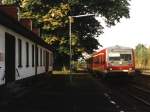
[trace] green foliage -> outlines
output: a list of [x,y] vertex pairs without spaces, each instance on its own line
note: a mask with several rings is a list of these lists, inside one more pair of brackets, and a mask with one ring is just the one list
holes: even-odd
[[[21,14],[19,15],[23,18],[31,18],[33,21],[34,25],[41,28],[42,35],[47,43],[49,43],[54,50],[56,58],[57,57],[62,56],[62,54],[68,57],[69,57],[69,23],[68,16],[82,15],[87,14],[94,14],[103,18],[107,25],[107,26],[111,26],[116,24],[116,23],[120,21],[121,18],[126,17],[124,18],[129,18],[129,2],[130,0],[80,0],[13,0],[15,4],[19,5],[20,7]],[[73,58],[76,59],[80,56],[83,50],[89,53],[92,53],[94,49],[97,49],[100,44],[97,40],[96,36],[97,38],[102,32],[103,34],[103,27],[100,22],[99,22],[94,18],[96,17],[90,17],[74,18],[72,22],[72,38]],[[6,0],[4,1],[8,1],[10,0]]]
[[143,70],[146,66],[150,66],[149,58],[150,56],[150,49],[146,48],[143,44],[139,44],[136,46],[135,53],[136,61],[136,65],[138,68],[142,68]]

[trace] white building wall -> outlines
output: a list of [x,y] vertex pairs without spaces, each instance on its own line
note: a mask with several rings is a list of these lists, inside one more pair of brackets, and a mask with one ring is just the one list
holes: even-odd
[[0,25],[0,85],[5,83],[5,79],[4,81],[3,79],[5,72],[5,35],[3,26]]
[[[16,78],[14,79],[18,80],[21,79],[35,75],[35,71],[36,55],[34,58],[34,68],[32,65],[32,45],[34,45],[34,55],[36,50],[35,47],[35,43],[34,43],[28,39],[17,33],[1,25],[0,26],[0,53],[4,54],[3,55],[3,61],[0,61],[0,67],[2,67],[2,69],[0,69],[0,85],[5,83],[5,80],[2,80],[4,74],[5,68],[5,32],[6,32],[12,35],[16,38],[16,57],[15,55],[16,59]],[[45,50],[49,52],[50,54],[50,60],[53,64],[53,59],[51,59],[52,55],[52,52],[51,52],[45,48],[42,47],[43,46],[38,45],[39,54],[38,58],[39,62],[39,66],[37,66],[37,74],[40,74],[45,72],[45,68],[43,60],[43,55],[42,58],[42,67],[40,64],[40,49],[42,48],[42,51]],[[22,41],[22,67],[18,67],[18,39],[21,39]],[[26,42],[30,43],[29,44],[29,67],[26,67]],[[49,71],[52,71],[52,66],[49,66]],[[18,74],[19,72],[19,76]]]
[[[12,35],[16,38],[16,80],[24,78],[35,75],[35,67],[32,67],[32,58],[31,60],[32,56],[31,57],[32,53],[32,44],[34,44],[33,42],[27,39],[21,35],[17,33],[15,33],[15,32],[11,30],[6,28],[7,27],[2,26],[2,28],[0,28],[0,30],[3,29],[5,29],[1,32],[3,32],[4,39],[5,37],[5,32],[6,32]],[[22,67],[18,67],[18,39],[21,39],[22,41]],[[30,43],[29,44],[29,67],[26,67],[26,42]],[[4,41],[3,43],[5,43]],[[18,74],[19,72],[19,76]]]
[[[35,64],[33,68],[32,65],[32,46],[33,44],[35,48],[35,44],[32,42],[28,40],[21,36],[16,36],[16,67],[18,70],[20,76],[20,78],[16,72],[16,79],[20,79],[35,75]],[[18,39],[21,39],[22,41],[22,67],[18,67]],[[27,68],[26,63],[26,42],[30,43],[29,44],[29,65]],[[35,62],[35,58],[34,59],[34,63],[36,63]],[[35,53],[35,50],[34,51]]]

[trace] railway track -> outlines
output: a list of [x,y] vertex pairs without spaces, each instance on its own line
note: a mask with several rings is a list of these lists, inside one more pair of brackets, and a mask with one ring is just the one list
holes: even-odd
[[150,106],[150,90],[146,89],[136,85],[131,85],[129,88],[128,95],[129,95],[135,99],[143,103],[148,106]]
[[144,104],[145,105],[149,107],[150,107],[150,90],[143,85],[136,85],[131,83],[131,84],[126,85],[128,86],[120,87],[122,86],[115,88],[116,87],[111,87],[112,92],[113,91],[116,91],[117,88],[118,91],[119,92],[123,95],[127,96],[128,98],[128,96],[131,97],[137,101]]
[[146,86],[142,85],[138,85],[135,83],[130,82],[130,81],[125,84],[122,84],[122,86],[118,80],[118,83],[117,83],[113,81],[110,83],[111,80],[107,81],[103,81],[100,79],[95,79],[97,84],[100,85],[102,84],[108,91],[108,95],[114,99],[116,101],[120,103],[118,104],[121,104],[124,109],[137,111],[141,110],[140,111],[140,112],[144,110],[149,110],[150,104],[150,91]]

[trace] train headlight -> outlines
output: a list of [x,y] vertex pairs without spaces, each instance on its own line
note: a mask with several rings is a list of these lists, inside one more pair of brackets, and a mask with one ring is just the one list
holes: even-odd
[[111,67],[112,66],[111,63],[108,63],[108,67]]
[[129,68],[130,72],[132,69],[133,68]]

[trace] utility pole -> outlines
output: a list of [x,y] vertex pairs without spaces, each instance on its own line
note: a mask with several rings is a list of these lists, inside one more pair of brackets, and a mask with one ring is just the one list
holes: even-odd
[[71,25],[72,20],[71,22],[72,18],[80,18],[84,17],[95,16],[94,14],[85,14],[87,15],[82,15],[70,16],[68,17],[69,21],[69,45],[70,57],[70,61],[69,59],[70,63],[70,81],[72,84],[72,33],[71,35],[72,31],[72,23]]

